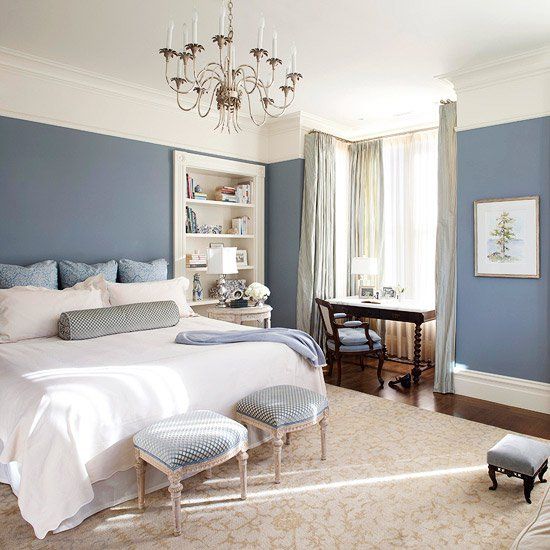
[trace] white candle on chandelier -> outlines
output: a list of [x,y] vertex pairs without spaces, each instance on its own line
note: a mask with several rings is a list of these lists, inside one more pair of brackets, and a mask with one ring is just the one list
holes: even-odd
[[225,34],[225,19],[226,15],[225,6],[224,0],[222,0],[221,7],[220,6],[219,25],[219,30],[218,34],[224,36]]
[[194,44],[198,44],[198,13],[196,9],[195,9],[193,13],[192,20],[192,41]]
[[184,23],[183,26],[183,46],[185,50],[185,46],[189,43],[189,37],[188,28],[186,23]]
[[263,15],[260,18],[259,26],[258,31],[258,42],[257,46],[260,50],[262,47],[263,40],[263,36],[265,25],[265,19]]
[[297,70],[297,65],[296,61],[297,55],[297,50],[295,44],[293,44],[291,51],[291,72],[296,74]]
[[174,22],[170,20],[167,29],[166,49],[171,49],[172,43],[172,38],[174,26]]
[[179,78],[183,78],[183,59],[180,57],[178,60],[177,77]]
[[230,49],[230,69],[233,70],[236,65],[235,59],[236,55],[235,50],[235,46],[232,42]]
[[276,30],[273,31],[272,48],[272,56],[273,58],[277,58],[277,45],[278,35]]

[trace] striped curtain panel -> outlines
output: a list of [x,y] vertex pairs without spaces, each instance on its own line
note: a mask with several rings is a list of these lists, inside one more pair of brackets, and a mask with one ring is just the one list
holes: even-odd
[[454,393],[453,373],[455,365],[456,311],[456,295],[457,291],[456,280],[457,259],[456,252],[457,180],[457,141],[455,128],[457,121],[456,101],[440,105],[439,117],[438,168],[438,212],[436,246],[436,300],[437,322],[435,360],[434,391],[442,393]]
[[314,298],[326,299],[335,297],[335,207],[336,185],[335,137],[315,132],[305,136],[305,166],[298,275],[297,302],[297,328],[311,334],[317,341],[321,342],[322,332],[319,316]]
[[357,295],[357,288],[356,275],[351,275],[351,262],[354,257],[361,256],[377,257],[381,266],[382,260],[382,227],[383,191],[382,146],[381,140],[372,140],[349,144],[350,166],[350,203],[349,220],[350,226],[348,262],[348,280],[347,295]]

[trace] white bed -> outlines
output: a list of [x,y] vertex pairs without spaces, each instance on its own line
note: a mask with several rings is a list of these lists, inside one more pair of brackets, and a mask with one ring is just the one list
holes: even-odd
[[[321,372],[285,345],[273,343],[246,343],[199,347],[174,344],[174,338],[179,331],[204,329],[235,330],[238,326],[201,317],[181,319],[177,327],[116,335],[82,341],[62,341],[56,337],[35,339],[0,345],[0,481],[10,484],[17,495],[22,516],[31,524],[37,537],[42,538],[49,532],[73,527],[97,511],[135,497],[132,438],[134,433],[158,419],[193,409],[210,409],[231,416],[235,402],[250,392],[270,385],[295,384],[324,394],[326,390]],[[165,484],[163,477],[151,475],[147,481],[150,491]],[[262,435],[254,431],[250,435],[251,447],[259,442]]]

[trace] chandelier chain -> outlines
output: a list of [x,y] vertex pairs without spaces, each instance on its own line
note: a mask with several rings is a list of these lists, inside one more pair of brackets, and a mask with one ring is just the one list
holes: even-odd
[[228,5],[228,20],[229,24],[228,29],[228,37],[231,42],[233,38],[233,11],[232,13],[233,5],[233,1],[229,0]]

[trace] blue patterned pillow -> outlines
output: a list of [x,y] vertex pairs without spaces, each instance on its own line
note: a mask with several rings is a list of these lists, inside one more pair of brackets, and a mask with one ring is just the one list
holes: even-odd
[[76,284],[85,280],[90,277],[100,274],[104,274],[105,280],[112,282],[116,282],[117,272],[117,263],[114,259],[103,263],[89,264],[63,260],[59,262],[59,267],[61,288],[65,288],[72,287]]
[[21,266],[6,264],[0,264],[0,289],[7,289],[16,286],[33,286],[54,289],[58,289],[58,283],[57,262],[52,260],[46,260],[25,267]]
[[135,283],[167,280],[167,261],[164,259],[158,259],[151,262],[139,262],[127,259],[121,259],[119,262],[118,276],[119,282],[126,283]]

